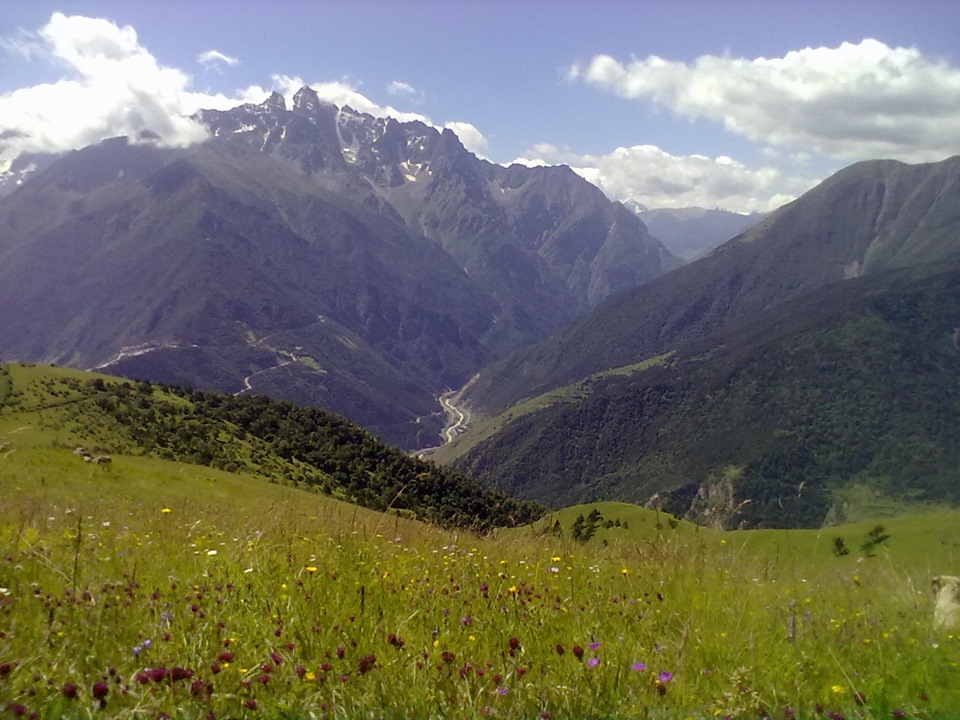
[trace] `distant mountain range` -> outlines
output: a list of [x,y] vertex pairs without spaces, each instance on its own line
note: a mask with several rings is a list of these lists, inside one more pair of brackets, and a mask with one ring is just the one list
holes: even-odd
[[552,338],[486,368],[462,395],[476,417],[494,418],[478,425],[479,439],[461,438],[459,466],[486,477],[510,491],[558,505],[598,498],[658,503],[689,518],[729,525],[817,525],[840,506],[842,492],[857,483],[901,501],[956,502],[957,428],[960,424],[960,294],[960,157],[915,167],[888,161],[862,163],[844,170],[709,255],[643,287],[620,293]]
[[489,361],[550,334],[613,293],[653,279],[681,264],[630,211],[566,168],[500,167],[470,155],[451,131],[370,116],[321,102],[313,90],[302,88],[289,108],[277,93],[261,104],[199,114],[212,135],[208,141],[185,149],[160,148],[149,141],[110,140],[58,158],[0,199],[0,304],[7,312],[0,329],[2,358],[100,368],[116,374],[232,392],[256,392],[333,409],[406,448],[432,445],[443,421],[435,397],[448,387],[458,387]]
[[756,213],[742,214],[720,209],[708,209],[697,207],[647,209],[641,206],[634,210],[647,227],[651,234],[662,242],[674,254],[687,261],[692,261],[704,256],[720,245],[757,224],[769,213]]

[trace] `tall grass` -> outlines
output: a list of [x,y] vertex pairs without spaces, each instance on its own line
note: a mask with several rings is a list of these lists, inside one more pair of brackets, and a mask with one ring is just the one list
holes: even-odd
[[[262,480],[156,460],[117,458],[111,466],[90,467],[67,451],[23,447],[0,459],[0,707],[8,716],[67,717],[475,718],[960,717],[960,643],[956,635],[932,633],[926,583],[930,571],[957,571],[956,514],[887,522],[892,541],[872,558],[857,557],[858,526],[822,533],[720,533],[672,523],[636,507],[604,504],[603,515],[628,520],[628,527],[603,530],[586,546],[549,533],[512,531],[485,538],[442,531],[391,515],[380,515]],[[829,535],[846,533],[855,552],[843,559],[831,556]]]

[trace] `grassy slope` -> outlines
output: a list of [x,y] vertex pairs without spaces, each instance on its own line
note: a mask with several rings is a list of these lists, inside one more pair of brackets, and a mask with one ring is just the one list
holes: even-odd
[[[815,531],[716,532],[621,502],[568,508],[540,522],[565,526],[560,538],[537,527],[500,530],[485,539],[347,505],[330,498],[255,478],[151,458],[116,457],[111,465],[91,466],[28,426],[0,426],[0,715],[36,712],[42,717],[204,717],[339,717],[656,718],[771,717],[813,717],[816,706],[848,716],[950,718],[960,711],[956,679],[960,642],[955,635],[930,632],[929,573],[960,567],[960,514],[934,514],[885,522],[890,539],[873,558],[832,557],[830,537]],[[570,541],[568,529],[576,517],[594,509],[622,526],[600,530],[587,545]],[[871,523],[834,529],[853,547]],[[139,679],[149,667],[168,669],[161,680]],[[104,708],[93,696],[99,682],[107,683]],[[190,671],[186,680],[171,679],[171,667]]]
[[471,427],[467,434],[457,436],[451,441],[433,450],[428,454],[429,458],[441,464],[453,462],[456,458],[469,452],[473,447],[494,436],[512,422],[536,412],[564,402],[575,402],[583,399],[588,395],[593,384],[606,378],[632,375],[667,362],[674,353],[668,352],[641,362],[595,374],[578,383],[555,389],[533,398],[524,401],[491,418],[479,416],[472,417]]
[[536,509],[489,490],[471,478],[410,458],[396,448],[389,448],[351,423],[325,412],[257,398],[237,398],[207,393],[178,393],[142,384],[138,385],[75,371],[15,365],[0,368],[0,427],[21,432],[23,442],[72,449],[80,445],[94,454],[148,455],[255,474],[275,482],[301,484],[374,509],[392,508],[443,524],[488,528],[503,522],[523,522],[536,516]]

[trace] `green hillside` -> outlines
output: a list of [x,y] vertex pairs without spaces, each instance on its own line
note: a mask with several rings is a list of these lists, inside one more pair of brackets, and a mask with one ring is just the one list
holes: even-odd
[[390,509],[436,523],[485,530],[499,525],[525,523],[540,513],[535,504],[512,500],[464,475],[409,457],[398,449],[389,447],[348,421],[321,410],[257,397],[224,395],[127,382],[75,371],[13,365],[0,367],[0,431],[17,432],[19,442],[38,447],[85,448],[89,457],[121,455],[149,456],[262,476],[271,481],[300,486],[377,510]]
[[[613,502],[569,508],[528,527],[504,529],[482,536],[367,510],[288,484],[152,457],[114,456],[111,464],[85,463],[68,448],[52,447],[35,416],[5,417],[0,440],[0,718],[345,718],[659,719],[860,717],[869,718],[949,718],[960,714],[960,642],[955,632],[933,629],[929,578],[960,565],[960,514],[943,513],[883,520],[883,541],[866,553],[860,547],[877,527],[876,521],[816,531],[723,531],[707,529],[643,508]],[[588,540],[572,537],[578,517],[595,519],[598,528]],[[836,536],[844,539],[850,554],[834,554]]]
[[697,522],[733,527],[812,527],[862,515],[865,506],[889,513],[920,504],[955,504],[959,497],[960,357],[956,336],[960,305],[960,268],[954,263],[847,281],[785,305],[758,318],[736,323],[707,339],[679,346],[675,354],[649,367],[634,366],[621,373],[604,373],[506,412],[488,425],[498,431],[471,447],[468,434],[460,442],[465,451],[455,465],[489,480],[507,492],[557,506],[601,499],[652,502]]

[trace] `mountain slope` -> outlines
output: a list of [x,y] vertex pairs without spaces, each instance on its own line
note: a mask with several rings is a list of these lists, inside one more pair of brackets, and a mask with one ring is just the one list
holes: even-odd
[[508,498],[459,473],[408,457],[400,450],[388,447],[356,425],[325,411],[262,398],[235,397],[121,381],[89,373],[34,366],[0,365],[0,425],[10,452],[33,445],[73,447],[79,443],[90,460],[110,454],[156,457],[261,476],[272,481],[301,485],[350,502],[381,511],[391,509],[438,524],[486,530],[496,526],[522,524],[540,516],[537,506]]
[[960,156],[936,164],[908,165],[893,161],[874,161],[856,164],[842,171],[707,256],[643,286],[615,295],[550,339],[512,355],[485,370],[464,395],[465,402],[485,415],[494,414],[526,397],[532,397],[607,369],[629,365],[672,349],[678,343],[705,336],[737,318],[752,316],[788,299],[854,277],[912,265],[932,267],[960,254]]
[[960,261],[875,274],[833,285],[785,303],[764,314],[730,324],[712,337],[686,343],[660,362],[594,377],[553,395],[528,412],[513,410],[498,433],[469,450],[455,465],[490,480],[506,491],[557,506],[598,498],[657,504],[692,520],[726,526],[820,526],[831,510],[842,513],[844,492],[856,484],[897,502],[957,502],[960,412]]
[[119,374],[234,392],[262,392],[339,411],[394,442],[413,448],[433,444],[443,421],[434,399],[446,388],[458,386],[494,357],[547,335],[611,292],[651,279],[677,262],[637,220],[567,169],[499,168],[469,154],[450,131],[371,117],[320,102],[313,90],[302,89],[289,109],[277,94],[262,104],[200,114],[212,137],[198,146],[173,150],[118,138],[68,154],[0,200],[0,304],[10,312],[0,328],[2,358],[100,368]]

